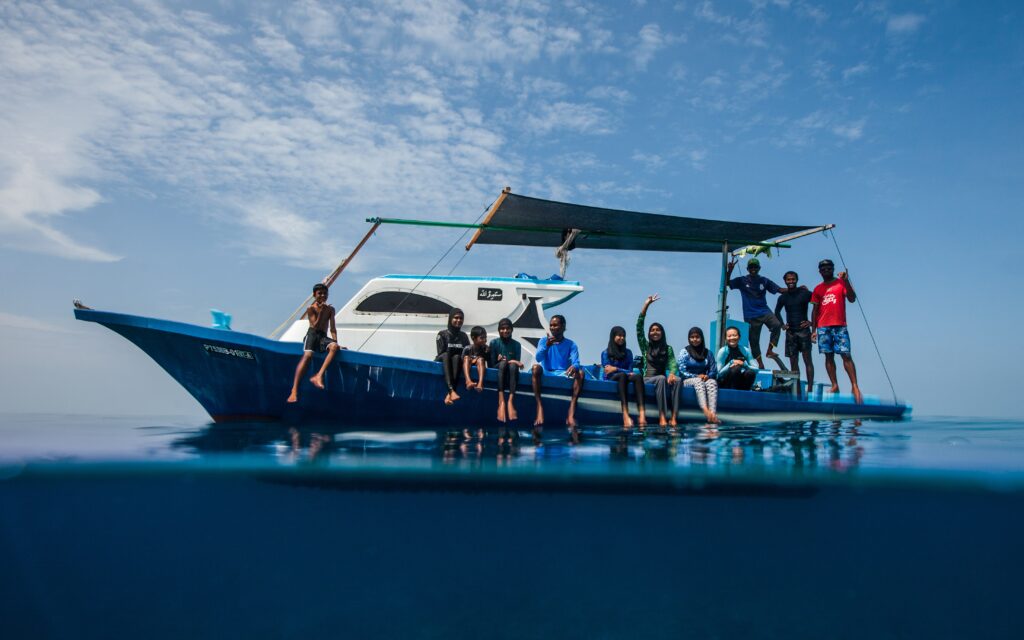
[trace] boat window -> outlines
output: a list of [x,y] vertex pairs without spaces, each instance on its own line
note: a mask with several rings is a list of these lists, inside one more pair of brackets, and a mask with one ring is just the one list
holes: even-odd
[[358,304],[354,311],[372,313],[409,313],[439,315],[447,315],[454,307],[442,301],[420,294],[403,291],[386,291],[372,294]]

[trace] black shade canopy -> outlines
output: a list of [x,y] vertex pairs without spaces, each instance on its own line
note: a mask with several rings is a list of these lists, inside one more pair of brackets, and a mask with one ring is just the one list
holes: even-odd
[[816,226],[748,223],[713,220],[618,210],[557,202],[508,193],[487,222],[485,227],[476,242],[483,244],[560,247],[569,229],[581,230],[575,241],[574,248],[610,249],[683,252],[721,252],[726,241],[730,251],[744,246],[766,242],[778,237],[810,230]]

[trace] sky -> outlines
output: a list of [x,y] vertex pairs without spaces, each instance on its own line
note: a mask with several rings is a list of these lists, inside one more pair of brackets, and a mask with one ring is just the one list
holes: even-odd
[[[1024,7],[1015,2],[812,2],[800,0],[586,2],[403,0],[368,2],[64,2],[7,0],[0,9],[0,405],[14,412],[204,415],[196,402],[134,346],[102,327],[73,320],[73,298],[98,308],[208,325],[211,307],[232,312],[235,329],[267,335],[362,238],[369,215],[474,222],[506,186],[523,195],[631,210],[754,222],[837,226],[834,238],[808,237],[764,263],[763,274],[777,281],[791,268],[813,286],[819,258],[843,256],[865,312],[849,309],[854,352],[866,394],[890,395],[869,327],[900,398],[921,415],[1020,417],[1015,366],[1024,360],[1017,324],[1024,307],[1012,284],[1024,202]],[[662,295],[648,317],[663,322],[670,342],[681,344],[690,325],[706,326],[714,315],[719,262],[715,255],[576,251],[567,277],[581,280],[587,291],[560,308],[586,359],[597,361],[611,325],[631,327],[646,294]],[[375,274],[428,272],[461,232],[386,227],[377,234],[331,291],[338,307]],[[550,274],[558,269],[551,250],[483,246],[449,254],[432,273],[466,275]]]

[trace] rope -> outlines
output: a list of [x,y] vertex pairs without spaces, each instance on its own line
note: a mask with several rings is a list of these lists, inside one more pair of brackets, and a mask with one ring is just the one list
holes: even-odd
[[285,329],[293,323],[299,313],[304,311],[313,300],[313,296],[309,295],[289,317],[270,334],[270,339],[278,339]]
[[560,275],[564,280],[570,261],[570,251],[577,237],[582,231],[574,228],[569,230],[562,244],[555,250],[555,256],[559,259],[560,265]]
[[[472,228],[467,228],[452,244],[420,279],[395,307],[373,330],[364,340],[356,350],[361,351],[366,344],[380,329],[390,318],[431,274],[450,253],[465,237]],[[493,204],[493,201],[478,217],[474,224],[478,223],[480,219],[484,216]],[[465,256],[466,251],[449,273],[451,274]]]
[[[857,295],[856,303],[860,311],[875,350],[893,395],[894,402],[898,402],[895,388],[886,366],[880,350],[869,323],[867,317],[862,301],[862,295]],[[843,267],[844,271],[849,271],[836,239],[834,230],[823,232],[832,239]]]

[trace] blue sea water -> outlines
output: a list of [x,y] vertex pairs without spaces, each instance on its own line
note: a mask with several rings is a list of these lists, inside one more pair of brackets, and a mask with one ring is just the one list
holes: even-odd
[[916,418],[912,420],[782,423],[624,432],[616,427],[586,429],[579,444],[552,427],[538,446],[525,433],[512,444],[500,443],[495,429],[390,433],[274,424],[210,425],[190,418],[0,415],[0,611],[4,638],[178,637],[542,637],[579,638],[774,637],[784,638],[1023,637],[1017,608],[1024,560],[1024,422]]

